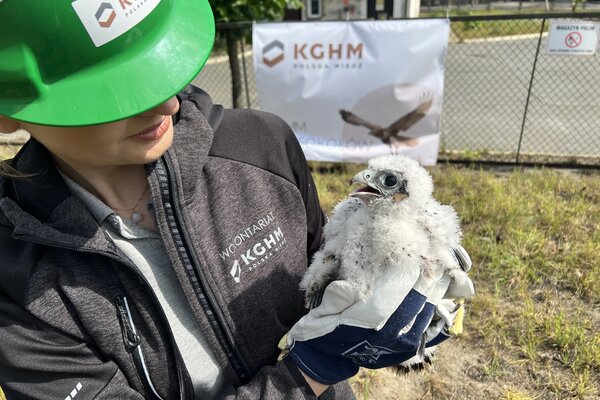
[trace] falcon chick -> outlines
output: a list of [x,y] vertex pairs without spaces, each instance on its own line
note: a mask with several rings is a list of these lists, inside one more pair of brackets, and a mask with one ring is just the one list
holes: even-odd
[[[325,287],[334,280],[346,280],[356,287],[357,293],[364,297],[370,292],[373,284],[388,268],[411,269],[418,272],[423,281],[428,282],[424,287],[432,287],[445,275],[454,281],[444,298],[470,297],[474,292],[472,284],[461,267],[462,260],[456,249],[460,249],[461,231],[457,214],[451,206],[441,204],[432,197],[433,183],[431,176],[416,160],[400,155],[387,155],[371,159],[367,168],[354,176],[351,183],[360,183],[361,187],[355,190],[335,207],[331,218],[324,228],[324,243],[315,256],[301,283],[301,287],[306,290],[306,300],[308,308],[314,308],[319,304]],[[443,312],[438,316],[446,320],[451,317]]]

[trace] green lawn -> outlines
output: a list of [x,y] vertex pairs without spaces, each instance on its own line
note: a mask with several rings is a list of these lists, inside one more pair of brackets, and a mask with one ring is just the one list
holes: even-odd
[[[464,40],[521,35],[534,34],[539,34],[541,27],[541,20],[518,19],[512,20],[487,21],[483,20],[475,21],[456,21],[451,24],[451,29],[455,36],[460,40]],[[514,14],[515,13],[498,11],[499,12],[484,14],[491,15]],[[463,15],[483,16],[483,13],[469,12]],[[548,21],[545,25],[544,31],[547,32],[549,24]]]
[[[541,27],[541,20],[519,19],[512,19],[510,20],[493,20],[455,21],[451,23],[451,28],[452,34],[451,38],[459,41],[500,37],[505,37],[518,35],[539,34]],[[480,16],[484,18],[489,15],[517,15],[521,13],[534,14],[538,14],[547,13],[543,10],[528,10],[520,12],[513,10],[475,10],[471,11],[458,9],[452,9],[449,16]],[[425,12],[421,13],[421,17],[430,17],[445,18],[447,13],[440,11],[435,12]],[[545,21],[544,32],[548,32],[549,21]]]
[[[453,205],[461,217],[464,234],[464,244],[475,263],[471,274],[476,286],[477,296],[469,303],[465,334],[460,340],[461,354],[454,354],[451,362],[461,366],[462,372],[451,371],[450,365],[444,365],[444,353],[451,354],[453,343],[442,347],[442,358],[434,370],[406,378],[391,376],[385,372],[364,372],[352,382],[365,399],[394,399],[403,394],[403,399],[598,399],[600,395],[600,283],[600,172],[586,174],[539,169],[504,172],[453,166],[440,166],[430,169],[436,183],[435,197],[442,202]],[[358,169],[355,165],[328,171],[322,168],[323,164],[315,164],[315,180],[324,206],[328,210],[348,192],[347,182]],[[447,371],[453,378],[444,379]],[[398,391],[390,391],[395,384]]]

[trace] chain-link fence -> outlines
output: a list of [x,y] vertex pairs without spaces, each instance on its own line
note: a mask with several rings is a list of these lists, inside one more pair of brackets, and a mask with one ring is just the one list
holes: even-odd
[[[444,110],[442,117],[442,157],[467,158],[489,161],[589,164],[600,165],[600,119],[595,111],[600,104],[597,94],[600,89],[600,59],[596,56],[564,56],[551,55],[546,52],[549,25],[556,16],[505,17],[497,16],[480,20],[456,17],[452,19],[452,35],[447,56]],[[599,15],[584,17],[591,20],[597,19]]]
[[599,0],[593,0],[578,1],[568,0],[421,0],[421,5],[420,10],[421,14],[437,11],[444,11],[449,10],[456,14],[463,11],[467,12],[479,10],[494,11],[503,10],[507,10],[515,12],[528,11],[563,12],[572,12],[575,5],[575,11],[597,11],[600,7]]
[[[600,167],[600,60],[598,55],[584,56],[549,55],[546,51],[549,25],[553,19],[573,17],[573,14],[535,14],[517,16],[451,17],[451,34],[446,62],[444,103],[441,124],[442,131],[439,158],[443,160],[514,163],[526,163],[593,166]],[[234,29],[243,34],[238,41],[241,89],[236,106],[260,108],[254,77],[250,40],[251,24],[220,25],[219,32]],[[233,107],[229,61],[224,46],[216,49],[215,54],[195,81],[212,95],[215,101]],[[600,21],[600,13],[577,14],[578,19]]]
[[[202,70],[193,83],[207,91],[215,101],[228,108],[234,108],[234,103],[232,89],[232,72],[225,39],[218,40],[211,56]],[[251,34],[251,23],[237,23],[233,24],[217,24],[217,30],[219,38],[225,38],[227,29],[235,32],[235,45],[237,49],[237,63],[240,69],[240,74],[239,78],[242,83],[240,102],[235,106],[246,108],[260,108],[257,89],[255,83],[251,44],[249,38]]]

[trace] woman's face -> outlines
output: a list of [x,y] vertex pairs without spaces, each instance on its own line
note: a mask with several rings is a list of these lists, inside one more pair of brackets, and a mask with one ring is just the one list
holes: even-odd
[[173,128],[171,116],[178,112],[179,106],[178,98],[174,97],[155,108],[130,118],[110,123],[83,127],[55,127],[19,122],[19,127],[26,130],[55,156],[73,167],[110,167],[126,165],[143,164],[156,160],[170,147],[173,139]]

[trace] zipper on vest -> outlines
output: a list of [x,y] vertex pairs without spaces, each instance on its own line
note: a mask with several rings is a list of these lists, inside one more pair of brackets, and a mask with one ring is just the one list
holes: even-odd
[[124,344],[127,350],[131,355],[140,378],[146,390],[150,395],[153,400],[163,400],[157,392],[151,379],[143,354],[141,344],[141,339],[135,328],[127,299],[125,296],[116,296],[115,300],[118,316],[120,321]]
[[116,261],[129,267],[145,285],[150,296],[160,311],[162,321],[169,335],[169,339],[171,343],[177,371],[180,395],[180,400],[187,400],[191,398],[186,394],[192,395],[193,391],[190,380],[185,378],[186,371],[183,367],[183,361],[176,346],[174,336],[163,309],[159,301],[146,278],[137,268],[137,267],[127,260],[125,260],[110,252],[87,248],[83,249],[60,242],[51,241],[46,239],[42,240],[26,235],[15,235],[14,239],[25,241],[33,244],[50,247],[57,248],[83,253],[87,253],[101,255]]
[[241,381],[247,383],[251,377],[250,371],[234,342],[233,336],[226,324],[223,312],[219,307],[214,295],[206,283],[198,257],[190,244],[191,241],[184,226],[181,207],[182,202],[176,189],[171,184],[177,180],[173,172],[173,166],[169,155],[167,152],[162,158],[165,162],[157,162],[155,170],[158,177],[160,191],[170,232],[175,243],[178,254],[201,306],[205,311],[206,316],[229,362]]
[[123,340],[126,347],[128,351],[131,351],[138,347],[141,341],[140,337],[137,333],[133,324],[130,314],[126,297],[122,296],[116,296],[115,301],[118,315],[121,325],[121,329],[123,336]]

